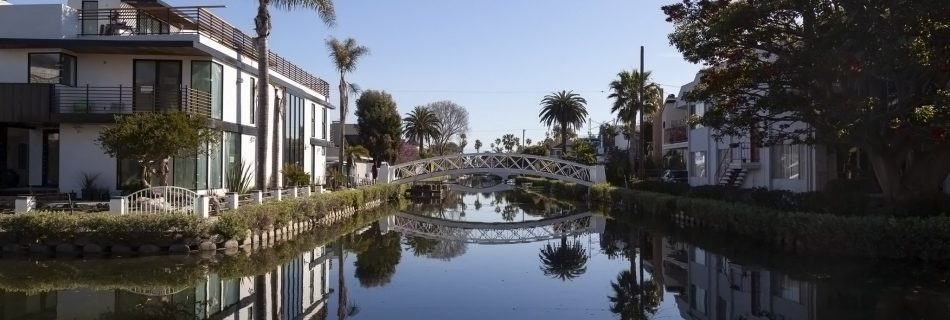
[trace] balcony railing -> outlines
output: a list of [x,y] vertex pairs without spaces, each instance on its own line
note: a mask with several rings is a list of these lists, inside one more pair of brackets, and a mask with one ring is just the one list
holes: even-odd
[[207,116],[211,115],[211,95],[201,90],[189,88],[141,86],[135,87],[130,86],[100,87],[87,86],[85,87],[57,87],[55,91],[55,99],[53,103],[53,113],[62,114],[88,114],[92,115],[129,114],[139,112],[165,112],[176,111]]
[[684,125],[674,126],[668,127],[664,129],[664,136],[663,134],[665,144],[672,144],[686,142],[688,139],[688,126]]
[[[254,39],[216,16],[203,7],[156,7],[154,8],[122,8],[87,10],[79,10],[80,35],[115,36],[150,35],[185,34],[198,34],[212,39],[250,58],[257,59],[258,56]],[[329,98],[329,83],[307,72],[271,51],[268,51],[268,58],[271,70],[307,87]]]

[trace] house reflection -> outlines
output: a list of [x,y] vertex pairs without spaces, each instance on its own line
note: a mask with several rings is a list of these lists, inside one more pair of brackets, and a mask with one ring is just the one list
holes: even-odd
[[[326,303],[330,294],[329,287],[330,251],[325,251],[323,247],[317,247],[298,256],[264,275],[235,278],[224,278],[213,272],[191,287],[164,287],[125,289],[91,289],[87,288],[36,293],[0,292],[0,320],[27,319],[257,319],[327,319]],[[77,287],[93,287],[78,281]],[[260,289],[261,296],[254,295]]]
[[[644,265],[667,292],[673,293],[680,316],[686,319],[718,320],[725,319],[816,319],[816,283],[794,279],[788,275],[762,268],[745,266],[734,263],[726,257],[708,252],[699,247],[673,241],[667,238],[653,237],[650,248],[657,253],[650,257],[645,249]],[[655,265],[663,265],[661,269],[654,270]]]

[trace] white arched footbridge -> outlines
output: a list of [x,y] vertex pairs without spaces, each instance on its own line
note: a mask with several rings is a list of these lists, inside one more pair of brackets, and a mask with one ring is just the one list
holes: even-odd
[[600,165],[589,166],[555,158],[523,154],[503,153],[478,153],[474,154],[460,154],[428,158],[395,165],[384,164],[380,167],[379,176],[386,183],[405,183],[448,175],[457,175],[481,173],[497,175],[504,177],[512,175],[530,175],[562,180],[587,186],[606,181],[604,167]]
[[506,223],[472,222],[448,220],[403,213],[399,213],[379,220],[380,227],[383,232],[396,231],[405,234],[440,240],[446,240],[482,244],[504,244],[533,242],[588,233],[602,233],[606,222],[603,216],[594,215],[590,212],[531,221]]

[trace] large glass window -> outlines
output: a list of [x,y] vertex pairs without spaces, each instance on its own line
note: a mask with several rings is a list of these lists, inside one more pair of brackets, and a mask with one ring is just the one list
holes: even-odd
[[792,279],[786,275],[773,278],[772,289],[773,287],[773,295],[783,298],[783,299],[799,303],[801,302],[802,292],[802,288],[803,286],[801,281]]
[[323,140],[327,140],[328,130],[327,125],[328,121],[327,116],[328,113],[326,108],[324,106],[321,120],[322,124],[322,138]]
[[217,189],[222,188],[223,184],[224,160],[224,143],[223,139],[219,139],[215,145],[213,145],[209,151],[210,166],[209,175],[211,189]]
[[285,165],[295,165],[302,168],[304,163],[304,150],[305,120],[306,100],[289,93],[285,94],[285,109],[286,113],[284,117],[284,142],[283,157]]
[[192,87],[210,94],[211,110],[212,119],[221,119],[223,111],[223,69],[222,65],[209,61],[192,61],[191,77]]
[[705,177],[706,175],[707,160],[705,151],[699,151],[690,153],[690,172],[691,176],[696,177]]
[[197,173],[197,159],[195,155],[191,155],[187,156],[174,157],[173,181],[173,185],[180,187],[191,189],[196,188],[197,183],[196,179]]
[[[226,132],[224,134],[225,156],[225,164],[224,168],[226,177],[232,174],[241,174],[243,169],[241,166],[241,146],[240,141],[241,137],[240,133]],[[226,185],[227,188],[234,188],[235,186]]]
[[692,309],[704,314],[707,312],[706,307],[706,289],[692,285],[690,285],[690,306]]
[[98,1],[82,1],[82,7],[83,13],[81,14],[82,20],[82,35],[94,35],[99,34],[99,23],[97,15],[98,7]]
[[800,179],[801,169],[801,161],[802,145],[778,145],[772,147],[772,164],[771,175],[773,179]]
[[255,124],[255,120],[257,115],[256,104],[257,106],[257,86],[255,78],[250,78],[250,102],[249,107],[250,105],[250,115],[249,120],[250,118],[249,124]]
[[29,83],[39,83],[60,84],[70,86],[76,86],[76,58],[70,55],[61,53],[30,53],[28,56],[29,72]]

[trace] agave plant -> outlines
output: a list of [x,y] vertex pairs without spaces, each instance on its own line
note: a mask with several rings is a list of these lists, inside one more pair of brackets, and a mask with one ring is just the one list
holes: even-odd
[[235,164],[228,171],[226,178],[227,186],[231,192],[235,192],[241,194],[247,194],[251,189],[251,185],[253,177],[251,173],[251,167],[247,165],[243,160],[240,164]]

